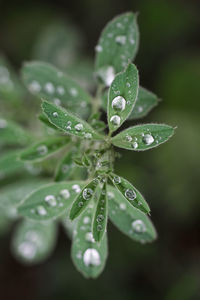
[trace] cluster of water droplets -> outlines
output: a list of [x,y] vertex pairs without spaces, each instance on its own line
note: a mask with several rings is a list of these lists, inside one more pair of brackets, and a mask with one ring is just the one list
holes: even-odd
[[158,145],[159,140],[157,138],[156,141],[154,137],[150,132],[148,133],[142,133],[141,135],[133,136],[130,135],[128,133],[124,138],[125,141],[130,143],[132,148],[135,149],[137,149],[141,143],[146,144],[144,145],[149,146],[153,144],[154,142],[155,141]]
[[145,223],[141,220],[139,219],[134,221],[131,223],[132,229],[135,231],[133,232],[140,233],[145,233],[147,229],[146,230],[146,226]]

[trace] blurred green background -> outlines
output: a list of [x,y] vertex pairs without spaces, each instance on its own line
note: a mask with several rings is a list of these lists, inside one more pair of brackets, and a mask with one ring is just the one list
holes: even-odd
[[[0,52],[6,56],[13,68],[19,72],[22,62],[36,58],[45,59],[58,66],[62,67],[75,77],[77,72],[83,85],[87,86],[91,79],[90,89],[92,89],[92,77],[84,81],[84,77],[81,73],[82,67],[91,70],[95,46],[102,28],[111,18],[120,13],[131,10],[139,13],[138,21],[141,35],[140,48],[135,62],[139,70],[141,84],[158,95],[162,100],[159,105],[143,122],[162,122],[178,127],[175,136],[167,143],[155,149],[142,153],[134,153],[122,150],[122,158],[116,162],[116,171],[131,181],[145,196],[152,209],[152,220],[157,228],[159,237],[155,243],[143,246],[128,239],[109,224],[109,256],[105,272],[96,280],[85,280],[75,269],[70,258],[70,240],[66,239],[64,232],[60,229],[57,247],[52,255],[45,263],[32,267],[24,267],[13,258],[10,252],[10,238],[14,228],[0,237],[0,266],[1,300],[18,299],[41,300],[84,299],[125,299],[160,299],[171,300],[200,299],[200,199],[199,195],[200,163],[199,151],[200,143],[200,124],[199,120],[200,98],[200,46],[199,25],[200,2],[196,0],[185,1],[177,0],[133,0],[127,1],[113,0],[41,1],[0,1]],[[52,36],[56,36],[57,28],[66,28],[58,38],[57,43],[61,45],[56,56]],[[65,45],[63,41],[67,35],[70,43]],[[35,118],[37,107],[31,115]]]

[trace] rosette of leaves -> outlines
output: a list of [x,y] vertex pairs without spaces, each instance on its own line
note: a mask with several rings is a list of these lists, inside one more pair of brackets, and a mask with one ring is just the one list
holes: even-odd
[[[107,257],[107,223],[108,219],[121,231],[132,239],[142,243],[153,242],[157,237],[156,231],[149,217],[150,207],[143,196],[132,183],[114,172],[115,151],[116,147],[127,149],[131,151],[144,151],[157,147],[168,140],[174,134],[174,128],[168,125],[156,123],[132,126],[121,131],[118,130],[127,119],[132,120],[144,117],[152,108],[158,104],[158,98],[152,93],[140,86],[138,70],[132,62],[137,52],[139,44],[139,33],[137,23],[137,15],[130,12],[121,15],[112,20],[103,30],[96,47],[95,72],[98,86],[96,96],[92,96],[67,75],[47,63],[37,62],[25,63],[22,72],[23,80],[28,89],[42,100],[40,121],[53,131],[53,135],[35,143],[19,153],[19,160],[26,163],[41,162],[58,152],[54,176],[55,182],[42,186],[28,194],[18,206],[18,213],[31,222],[51,222],[56,219],[62,222],[72,240],[72,259],[78,270],[86,277],[96,278],[103,270]],[[101,108],[107,111],[107,123],[102,121],[100,112]],[[77,169],[81,179],[77,177]]]

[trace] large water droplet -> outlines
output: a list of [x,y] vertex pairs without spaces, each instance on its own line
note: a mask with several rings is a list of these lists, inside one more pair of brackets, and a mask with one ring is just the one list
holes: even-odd
[[92,265],[97,266],[99,266],[101,263],[99,252],[95,249],[89,248],[84,252],[83,259],[83,261],[86,266]]
[[124,45],[126,42],[126,36],[116,36],[115,41],[119,44]]
[[101,214],[100,213],[97,217],[97,219],[96,219],[98,223],[103,221],[104,220],[104,216]]
[[113,179],[113,181],[116,185],[117,184],[121,183],[121,178],[119,176],[115,176]]
[[119,116],[117,115],[115,115],[110,118],[110,122],[115,126],[118,126],[119,125],[121,120]]
[[46,145],[40,145],[39,147],[38,145],[37,151],[39,155],[46,155],[48,153],[48,149]]
[[133,230],[137,233],[144,233],[146,231],[146,227],[143,221],[141,220],[136,220],[132,222],[132,226]]
[[146,134],[143,136],[143,140],[146,145],[151,145],[154,141],[154,139],[152,135],[150,134]]
[[61,190],[60,193],[61,197],[65,198],[63,199],[68,199],[70,197],[70,193],[69,190],[65,189]]
[[84,189],[82,194],[84,199],[86,200],[90,200],[92,196],[94,191],[90,188],[86,188]]
[[80,123],[79,123],[75,125],[75,129],[78,131],[82,131],[83,129],[83,125]]
[[112,101],[112,108],[117,111],[123,111],[125,108],[126,104],[126,100],[121,96],[119,96],[115,97]]
[[46,209],[42,206],[38,206],[37,209],[37,213],[42,216],[46,215],[47,213]]
[[29,260],[29,259],[33,259],[35,257],[36,253],[36,246],[33,242],[27,241],[25,241],[19,245],[18,248],[19,254],[23,257]]
[[46,202],[51,206],[53,207],[57,205],[56,199],[54,195],[47,195],[45,198],[45,202]]
[[134,190],[132,189],[127,189],[125,192],[125,196],[127,199],[132,201],[133,200],[136,198],[136,194]]

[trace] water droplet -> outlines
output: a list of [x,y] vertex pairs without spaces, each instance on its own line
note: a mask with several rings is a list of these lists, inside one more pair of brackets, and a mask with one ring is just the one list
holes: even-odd
[[34,80],[34,81],[31,82],[28,87],[30,92],[35,93],[39,93],[41,90],[41,86],[38,82]]
[[19,254],[23,257],[29,260],[29,259],[33,259],[35,257],[36,253],[36,246],[33,242],[27,241],[25,241],[19,245],[18,248]]
[[98,223],[103,221],[104,220],[104,216],[101,214],[100,213],[97,217],[97,219],[96,219]]
[[117,184],[121,183],[121,178],[119,176],[115,176],[113,179],[113,181],[116,185]]
[[86,241],[94,243],[95,242],[92,232],[87,232],[85,236]]
[[80,259],[82,258],[82,254],[81,251],[78,251],[76,255],[77,258]]
[[101,45],[97,45],[95,48],[96,51],[98,52],[102,52],[103,49]]
[[137,111],[138,109],[139,114],[140,113],[143,111],[143,107],[142,106],[138,106]]
[[83,202],[82,201],[78,203],[78,206],[81,207],[83,206]]
[[102,225],[100,224],[98,224],[97,227],[97,231],[102,231],[103,229]]
[[47,202],[50,206],[55,207],[57,204],[56,199],[54,195],[47,195],[45,198],[45,202]]
[[137,142],[133,142],[132,145],[133,148],[136,149],[138,148],[138,143]]
[[128,81],[126,84],[127,87],[130,87],[131,85]]
[[80,123],[79,123],[75,125],[75,129],[78,131],[82,131],[83,129],[83,125]]
[[116,42],[117,43],[123,45],[126,43],[126,36],[116,36],[115,40]]
[[58,86],[57,89],[58,94],[63,95],[65,94],[65,90],[63,86]]
[[97,266],[99,266],[101,263],[99,252],[95,249],[91,248],[88,248],[84,253],[83,257],[83,261],[86,266],[92,265]]
[[52,94],[55,92],[55,88],[53,84],[51,82],[47,82],[44,87],[44,89],[45,89],[47,93]]
[[119,125],[121,120],[119,116],[117,115],[115,115],[110,118],[110,122],[115,126],[118,126]]
[[143,136],[143,140],[146,145],[151,145],[154,141],[154,139],[152,135],[150,134],[146,134]]
[[66,130],[71,131],[71,129],[72,129],[70,125],[67,125],[66,128]]
[[7,121],[3,119],[0,119],[0,129],[3,129],[7,127]]
[[37,213],[42,216],[46,215],[47,213],[46,209],[42,206],[38,206],[37,209]]
[[126,207],[125,203],[120,203],[120,205],[119,206],[121,210],[126,210]]
[[60,106],[61,104],[61,102],[59,98],[55,98],[53,101],[56,106]]
[[71,88],[69,91],[72,96],[74,97],[78,96],[78,92],[76,88]]
[[46,145],[41,145],[37,147],[37,151],[39,155],[44,155],[48,153],[48,149]]
[[132,137],[130,135],[126,135],[125,137],[126,141],[131,142],[132,141]]
[[131,38],[129,40],[132,45],[135,44],[135,40]]
[[141,220],[136,220],[134,221],[133,221],[131,225],[132,225],[133,230],[137,233],[144,233],[146,231],[146,227],[143,221]]
[[57,112],[53,112],[53,117],[58,117],[58,113]]
[[136,198],[136,194],[134,190],[132,189],[127,189],[125,192],[125,197],[129,200],[134,200]]
[[92,134],[90,133],[85,133],[84,136],[86,139],[91,139],[92,138]]
[[90,223],[90,217],[86,216],[85,218],[84,216],[83,223],[86,224]]
[[109,87],[113,81],[115,77],[115,71],[113,67],[111,66],[106,66],[108,67],[104,67],[98,71],[99,76],[104,82],[107,87]]
[[126,104],[126,100],[121,96],[119,96],[115,97],[112,101],[112,108],[116,110],[117,111],[123,111],[125,108]]
[[112,192],[107,192],[107,195],[109,199],[113,199],[114,197],[114,193]]
[[85,188],[83,191],[82,195],[85,200],[90,200],[94,192],[91,188]]
[[76,193],[80,193],[81,191],[81,189],[79,185],[75,184],[72,186],[72,188]]
[[68,199],[70,197],[70,193],[69,190],[65,189],[61,190],[60,193],[61,197],[65,198],[63,199]]

